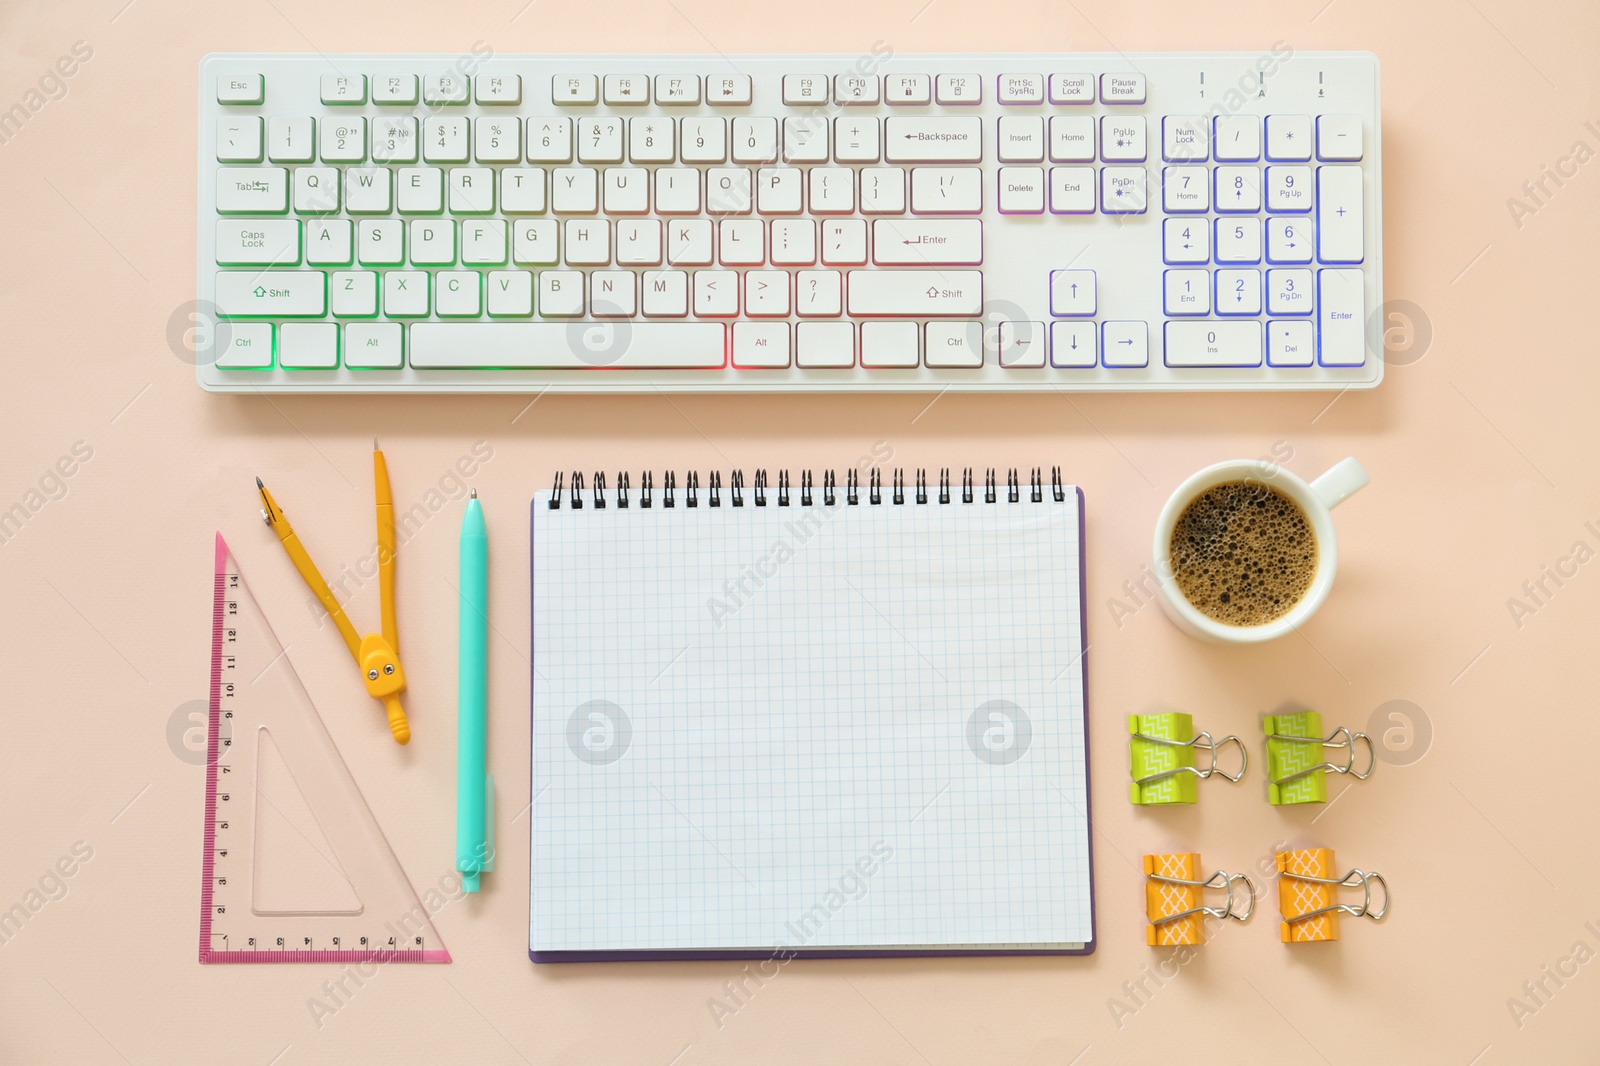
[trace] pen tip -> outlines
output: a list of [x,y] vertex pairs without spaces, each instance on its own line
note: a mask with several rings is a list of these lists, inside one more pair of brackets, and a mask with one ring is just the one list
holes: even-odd
[[476,488],[473,488],[470,493],[470,498],[475,499],[479,496]]
[[258,489],[264,489],[264,484],[261,478],[258,475],[255,479]]
[[374,435],[373,442],[373,447],[374,451],[380,450],[379,445],[378,438]]

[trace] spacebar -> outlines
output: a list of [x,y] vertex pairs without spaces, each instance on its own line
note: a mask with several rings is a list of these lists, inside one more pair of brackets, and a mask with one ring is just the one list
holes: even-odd
[[640,322],[623,320],[613,322],[461,323],[429,322],[412,325],[410,365],[418,369],[561,369],[587,370],[624,368],[718,369],[726,365],[725,326],[714,322]]

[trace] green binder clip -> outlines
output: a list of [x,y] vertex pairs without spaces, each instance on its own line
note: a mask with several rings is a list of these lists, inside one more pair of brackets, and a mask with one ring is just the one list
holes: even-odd
[[[1197,781],[1217,775],[1231,782],[1239,781],[1247,768],[1248,752],[1238,737],[1230,735],[1214,741],[1209,732],[1194,732],[1192,715],[1170,712],[1158,714],[1129,716],[1131,778],[1131,801],[1138,805],[1157,805],[1196,802]],[[1218,750],[1230,742],[1237,745],[1242,759],[1237,773],[1231,774],[1219,767]],[[1209,764],[1203,768],[1196,767],[1196,750],[1209,754]]]
[[[1272,805],[1291,805],[1327,802],[1326,773],[1347,774],[1359,780],[1368,779],[1375,767],[1375,750],[1369,735],[1341,727],[1327,736],[1323,735],[1321,713],[1308,711],[1299,713],[1265,716],[1263,723],[1266,739],[1269,782],[1269,799]],[[1367,767],[1362,772],[1355,769],[1357,740],[1365,743],[1369,755]],[[1345,749],[1343,762],[1326,761],[1323,752],[1325,748]]]

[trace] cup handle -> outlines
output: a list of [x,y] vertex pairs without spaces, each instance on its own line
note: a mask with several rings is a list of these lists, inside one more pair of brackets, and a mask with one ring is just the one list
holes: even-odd
[[1327,508],[1332,509],[1371,482],[1368,473],[1359,461],[1353,457],[1347,457],[1310,483],[1311,490]]

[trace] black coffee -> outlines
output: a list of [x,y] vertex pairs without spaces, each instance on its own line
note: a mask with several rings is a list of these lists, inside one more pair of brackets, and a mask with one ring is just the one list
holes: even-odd
[[1209,618],[1221,623],[1243,627],[1263,625],[1284,615],[1305,595],[1315,575],[1318,557],[1317,544],[1310,520],[1292,498],[1261,482],[1242,480],[1215,485],[1192,500],[1178,518],[1170,540],[1170,560],[1178,587],[1186,599]]

